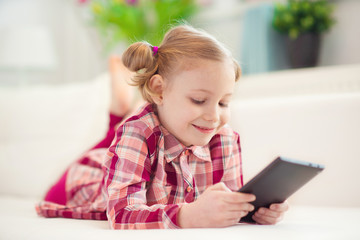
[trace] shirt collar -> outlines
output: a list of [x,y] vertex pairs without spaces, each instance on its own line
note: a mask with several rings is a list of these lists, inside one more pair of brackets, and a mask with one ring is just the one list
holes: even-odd
[[210,151],[209,146],[209,144],[208,144],[204,146],[193,146],[187,147],[180,142],[177,138],[170,133],[162,126],[160,126],[161,132],[163,133],[164,139],[164,154],[167,161],[168,162],[170,162],[176,159],[182,152],[187,151],[194,154],[196,157],[204,161],[211,161]]

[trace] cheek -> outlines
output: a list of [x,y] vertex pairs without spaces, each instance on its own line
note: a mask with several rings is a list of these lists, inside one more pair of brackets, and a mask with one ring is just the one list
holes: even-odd
[[182,121],[180,122],[185,125],[191,124],[194,120],[196,120],[198,116],[196,109],[192,108],[191,106],[187,105],[186,107],[182,109],[177,112],[178,121]]
[[224,125],[229,122],[231,115],[230,110],[228,107],[221,115],[220,120],[222,125]]
[[172,125],[178,130],[184,130],[185,127],[186,129],[186,125],[193,120],[194,111],[193,110],[186,101],[176,100],[175,101],[169,102],[166,106],[164,113],[167,115],[166,117],[171,120]]
[[176,112],[177,115],[179,119],[190,121],[194,120],[199,114],[199,109],[190,102],[189,100],[185,99],[182,98],[177,100],[172,107],[174,112]]

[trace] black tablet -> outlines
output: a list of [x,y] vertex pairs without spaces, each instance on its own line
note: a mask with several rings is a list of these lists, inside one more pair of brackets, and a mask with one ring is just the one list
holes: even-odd
[[254,205],[255,209],[246,216],[242,218],[240,222],[254,223],[255,222],[252,217],[259,207],[268,207],[273,203],[282,203],[290,196],[324,169],[323,165],[281,157],[278,157],[240,189],[239,192],[247,193],[251,193],[256,196],[256,200],[250,204]]

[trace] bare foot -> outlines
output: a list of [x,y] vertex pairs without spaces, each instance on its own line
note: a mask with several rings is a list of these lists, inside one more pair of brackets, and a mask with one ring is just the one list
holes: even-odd
[[114,56],[109,57],[109,69],[111,81],[111,97],[110,112],[118,116],[124,116],[128,114],[132,109],[133,104],[135,95],[136,87],[129,85],[131,78],[135,73],[129,71],[123,64],[120,57]]

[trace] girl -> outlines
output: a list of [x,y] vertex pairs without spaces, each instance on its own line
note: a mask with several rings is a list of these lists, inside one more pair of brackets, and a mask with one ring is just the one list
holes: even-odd
[[[86,153],[82,159],[72,165],[54,188],[52,197],[47,196],[37,207],[38,214],[47,217],[64,217],[90,219],[107,219],[113,229],[177,228],[206,227],[224,227],[234,225],[254,207],[250,203],[256,199],[254,195],[235,192],[243,185],[241,163],[239,136],[226,125],[230,116],[229,106],[235,83],[240,78],[240,68],[229,52],[217,40],[205,33],[188,26],[178,26],[168,31],[159,47],[153,47],[145,42],[133,43],[122,56],[123,63],[130,71],[136,73],[133,79],[134,85],[138,86],[147,103],[117,128],[115,137],[107,151],[105,145],[98,146]],[[259,209],[253,218],[258,224],[273,224],[279,221],[288,207],[287,203],[271,205],[269,209],[265,208]],[[129,108],[127,103],[122,106],[124,110],[117,114],[125,114]],[[128,76],[124,73],[119,75],[123,82]]]

